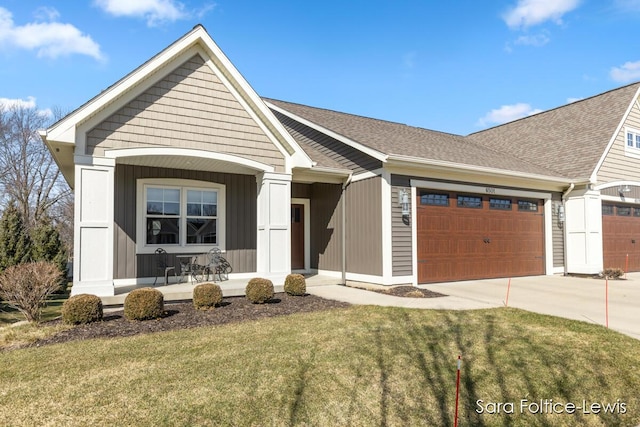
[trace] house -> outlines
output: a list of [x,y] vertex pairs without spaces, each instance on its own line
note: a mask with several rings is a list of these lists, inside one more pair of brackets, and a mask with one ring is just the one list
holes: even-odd
[[75,190],[74,292],[110,296],[118,286],[151,283],[157,274],[153,252],[161,246],[177,264],[179,256],[204,252],[218,246],[233,267],[232,278],[268,277],[278,284],[291,271],[313,272],[386,285],[563,273],[594,274],[609,266],[640,270],[640,129],[639,84],[630,85],[465,137],[259,97],[200,25],[173,44],[41,134],[67,181]]

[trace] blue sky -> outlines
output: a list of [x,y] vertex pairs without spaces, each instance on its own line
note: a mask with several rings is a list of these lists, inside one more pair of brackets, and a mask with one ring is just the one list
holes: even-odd
[[636,36],[640,21],[640,0],[534,0],[456,1],[326,0],[322,2],[218,0],[213,1],[143,0],[48,1],[4,0],[0,3],[0,102],[32,104],[45,111],[57,107],[68,112],[83,104],[190,30],[200,22],[259,95],[267,97],[393,121],[456,134],[466,134],[593,95],[640,80],[640,37]]

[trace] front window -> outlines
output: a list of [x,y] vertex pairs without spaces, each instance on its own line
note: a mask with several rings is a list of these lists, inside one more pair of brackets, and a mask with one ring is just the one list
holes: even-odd
[[640,131],[632,128],[627,128],[625,131],[626,135],[625,144],[625,154],[632,157],[640,158]]
[[223,217],[224,185],[196,181],[165,179],[139,180],[139,193],[138,205],[140,209],[138,241],[138,252],[149,253],[161,246],[171,252],[183,252],[207,250],[214,246],[223,247],[224,243]]

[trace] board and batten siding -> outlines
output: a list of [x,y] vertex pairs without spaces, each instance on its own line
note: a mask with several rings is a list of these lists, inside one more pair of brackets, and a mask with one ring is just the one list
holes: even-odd
[[382,276],[383,272],[382,247],[382,178],[377,176],[369,179],[353,182],[346,188],[346,243],[347,251],[346,268],[347,272],[369,275]]
[[640,186],[629,186],[630,192],[624,194],[624,198],[620,195],[619,187],[612,187],[601,190],[601,194],[608,196],[616,197],[620,198],[620,202],[625,203],[632,203],[637,204],[640,200]]
[[626,136],[625,129],[627,127],[632,128],[637,131],[640,131],[640,110],[636,101],[633,106],[627,118],[620,131],[616,136],[615,140],[605,159],[597,173],[597,180],[599,184],[620,180],[627,180],[640,181],[640,159],[625,155]]
[[311,254],[310,265],[313,269],[333,271],[341,271],[341,234],[342,230],[341,211],[341,196],[342,190],[340,184],[315,183],[310,185],[311,189],[310,211],[310,231],[311,237],[310,248]]
[[101,157],[106,149],[138,147],[168,147],[189,148],[235,155],[271,165],[278,171],[283,171],[285,162],[282,154],[248,113],[199,55],[195,55],[164,78],[96,126],[87,133],[87,154]]
[[[232,265],[234,273],[256,272],[257,194],[256,176],[185,170],[156,168],[126,165],[117,165],[115,172],[114,239],[114,279],[153,277],[157,272],[154,254],[136,254],[136,184],[138,179],[161,178],[183,179],[218,183],[226,185],[226,252],[224,256]],[[170,255],[169,262],[179,265],[175,256]]]

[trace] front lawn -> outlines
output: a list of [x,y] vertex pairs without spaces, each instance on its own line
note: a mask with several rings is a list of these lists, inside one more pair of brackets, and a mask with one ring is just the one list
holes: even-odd
[[[112,339],[88,340],[0,353],[0,420],[7,425],[110,425],[160,426],[227,425],[363,425],[392,426],[409,425],[452,426],[455,403],[456,358],[462,353],[460,425],[634,426],[640,422],[640,342],[599,326],[505,308],[462,312],[369,307],[339,309],[225,325]],[[530,406],[521,410],[521,401],[572,404],[619,404],[607,411],[580,408],[573,413],[529,413]],[[502,414],[487,414],[499,403],[504,404]]]

